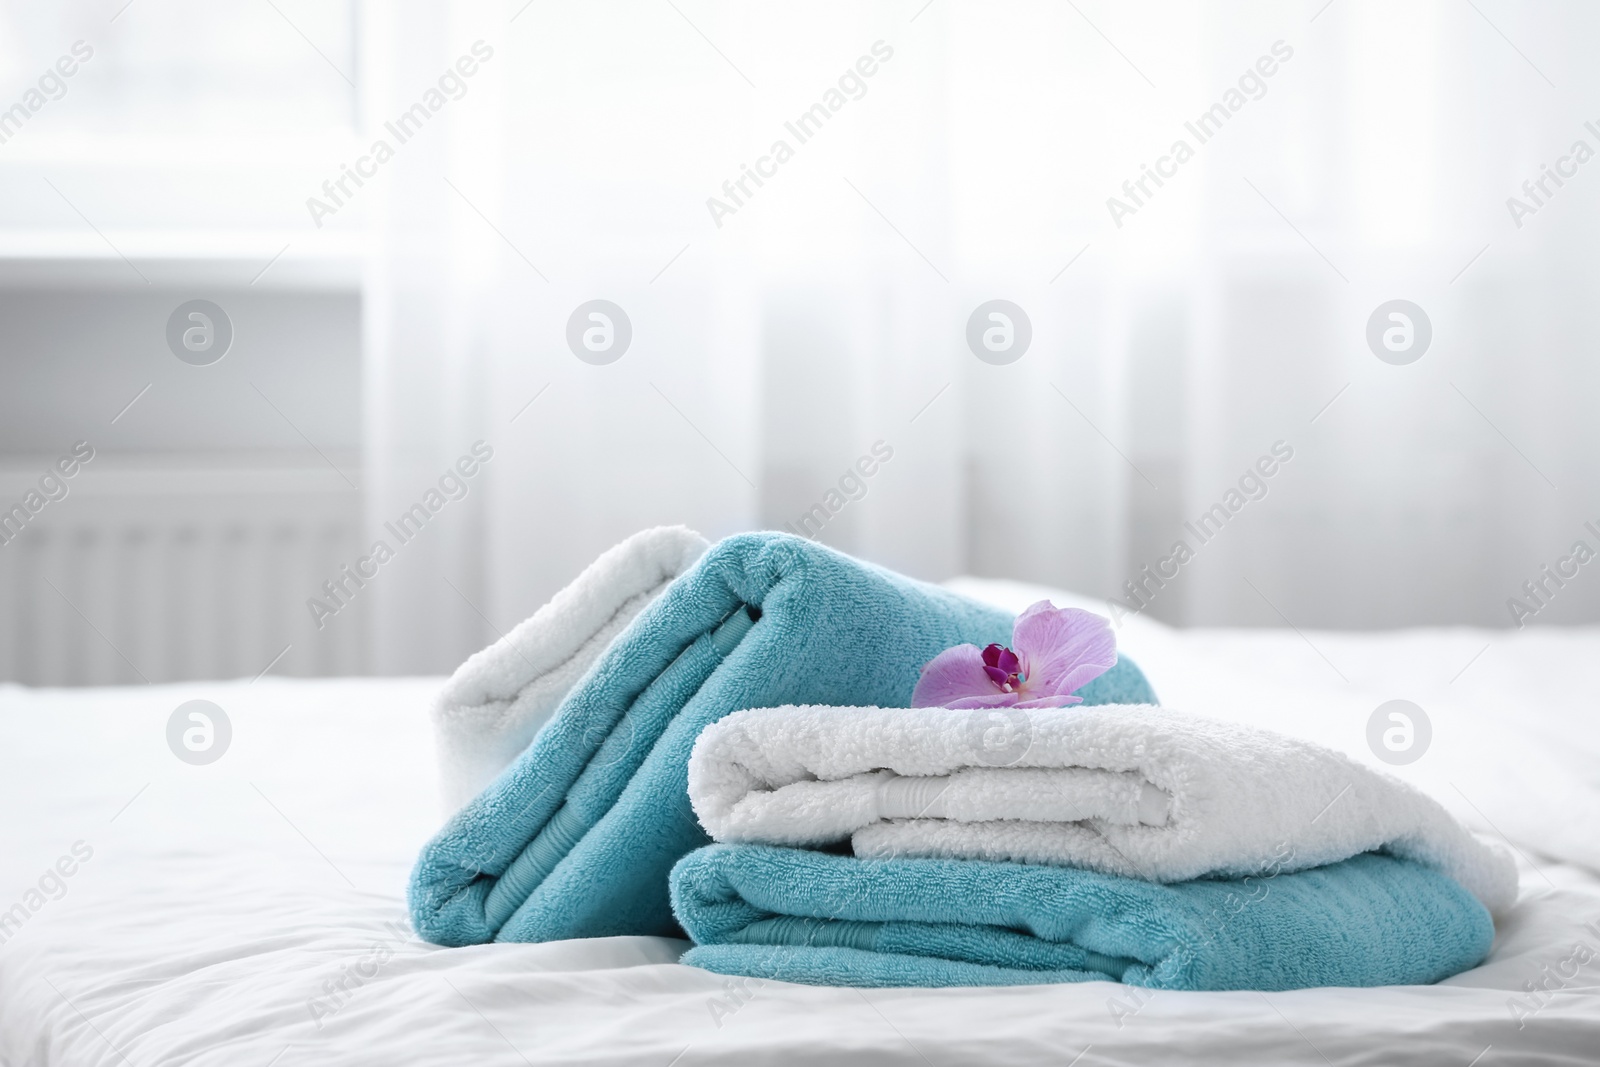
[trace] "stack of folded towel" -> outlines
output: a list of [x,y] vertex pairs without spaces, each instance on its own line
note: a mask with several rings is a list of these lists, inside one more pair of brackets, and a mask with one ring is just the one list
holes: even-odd
[[[705,729],[688,765],[690,800],[717,844],[684,858],[671,876],[675,912],[697,945],[683,961],[724,973],[845,985],[973,985],[1108,979],[1155,988],[1276,990],[1312,986],[1429,983],[1480,963],[1493,939],[1492,915],[1514,902],[1517,873],[1507,854],[1484,846],[1422,792],[1329,750],[1280,735],[1151,706],[1009,709],[807,707],[744,710]],[[989,748],[975,743],[974,722],[990,722]]]
[[[670,909],[667,877],[675,861],[711,840],[696,820],[687,793],[688,756],[700,729],[740,709],[788,704],[891,705],[908,703],[925,663],[951,645],[1005,640],[1013,629],[1010,614],[790,535],[765,533],[735,535],[707,549],[688,530],[650,530],[611,552],[544,610],[464,665],[448,685],[436,713],[447,785],[471,783],[513,739],[531,733],[531,742],[423,849],[409,886],[413,923],[421,935],[442,945],[682,932]],[[1143,702],[1154,698],[1137,667],[1125,658],[1080,691],[1086,703]],[[593,660],[594,637],[612,624],[606,609],[637,612]],[[551,679],[579,672],[571,690],[550,710]],[[563,617],[582,624],[572,633],[555,624]]]
[[[423,936],[445,946],[622,934],[689,935],[696,943],[683,962],[730,974],[840,985],[976,985],[1111,979],[1158,988],[1223,989],[1432,982],[1480,962],[1517,887],[1510,858],[1479,843],[1424,794],[1317,746],[1159,708],[1144,676],[1108,639],[1041,604],[1020,619],[786,534],[737,535],[714,546],[679,528],[647,531],[611,551],[544,610],[458,670],[436,711],[447,791],[472,798],[421,853],[410,888],[413,923]],[[1023,662],[1000,642],[1022,645],[1024,623],[1059,636],[1059,655]],[[992,680],[999,694],[910,708],[967,677]]]

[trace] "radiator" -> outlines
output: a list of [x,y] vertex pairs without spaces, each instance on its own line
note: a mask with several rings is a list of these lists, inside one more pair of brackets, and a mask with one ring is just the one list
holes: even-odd
[[[331,457],[343,472],[249,457],[221,462],[178,458],[132,459],[101,454],[70,480],[68,496],[50,502],[0,548],[0,679],[32,685],[92,685],[256,677],[265,672],[306,676],[364,673],[367,665],[367,622],[361,610],[342,612],[319,631],[305,605],[324,581],[355,554],[361,523],[361,496],[345,479],[358,480],[354,457]],[[0,470],[0,510],[18,502],[56,457],[7,458]]]

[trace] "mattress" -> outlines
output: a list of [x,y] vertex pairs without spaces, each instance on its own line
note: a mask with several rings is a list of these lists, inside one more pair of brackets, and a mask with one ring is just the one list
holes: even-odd
[[[440,820],[427,707],[443,679],[287,680],[80,690],[0,689],[0,827],[0,1064],[636,1064],[793,1063],[1018,1064],[1580,1064],[1600,1057],[1600,629],[1425,630],[1378,634],[1173,630],[1137,617],[1123,620],[1118,642],[1143,665],[1167,704],[1307,736],[1377,764],[1367,727],[1380,703],[1403,698],[1425,709],[1432,735],[1420,759],[1390,769],[1426,788],[1476,829],[1511,843],[1520,857],[1522,892],[1486,964],[1435,986],[1258,993],[1151,993],[1110,983],[978,989],[868,991],[733,981],[676,963],[685,942],[635,937],[443,949],[417,942],[407,927],[402,892],[413,856]],[[197,698],[224,708],[232,734],[222,758],[199,766],[176,758],[167,737],[174,709]],[[1016,609],[1049,592],[1010,583],[963,580],[958,587]]]

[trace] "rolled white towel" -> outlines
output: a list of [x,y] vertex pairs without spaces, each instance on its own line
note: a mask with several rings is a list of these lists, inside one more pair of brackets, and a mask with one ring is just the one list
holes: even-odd
[[1508,851],[1474,837],[1433,799],[1406,783],[1321,746],[1267,731],[1152,706],[1103,705],[1040,709],[868,708],[808,706],[742,710],[707,727],[697,740],[688,768],[689,796],[702,826],[718,841],[821,847],[849,839],[858,857],[933,856],[1073,866],[1158,882],[1177,882],[1204,876],[1261,876],[1316,867],[1376,849],[1425,864],[1453,877],[1497,915],[1511,906],[1517,893],[1516,867]]
[[606,551],[553,598],[494,644],[472,655],[454,673],[437,699],[433,713],[441,778],[441,794],[447,815],[474,797],[520,754],[593,662],[634,617],[704,553],[710,542],[684,526],[645,529]]

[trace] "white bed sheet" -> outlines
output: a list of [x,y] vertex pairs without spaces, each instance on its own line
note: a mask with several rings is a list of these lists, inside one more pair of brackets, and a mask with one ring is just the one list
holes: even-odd
[[[1501,634],[1465,630],[1369,635],[1173,631],[1135,618],[1118,633],[1168,704],[1272,725],[1363,754],[1365,719],[1380,701],[1401,696],[1423,705],[1434,722],[1434,748],[1405,773],[1480,827],[1503,830],[1523,856],[1523,893],[1485,965],[1437,986],[1260,994],[1140,994],[1110,983],[976,990],[838,990],[767,983],[746,998],[717,976],[675,964],[683,942],[636,937],[446,950],[418,943],[404,932],[403,884],[416,849],[437,826],[435,772],[426,708],[441,679],[238,683],[69,691],[0,687],[0,911],[12,906],[78,841],[94,853],[0,950],[0,1063],[21,1064],[640,1064],[781,1063],[1034,1064],[1467,1064],[1600,1062],[1600,957],[1579,969],[1531,1016],[1518,1021],[1507,1003],[1567,960],[1580,940],[1600,950],[1600,818],[1599,629]],[[165,748],[164,723],[176,704],[199,696],[224,706],[235,726],[231,750],[208,768],[183,765]],[[1034,587],[969,582],[968,589],[1016,607],[1041,595]],[[326,985],[353,971],[361,982],[336,999]]]

